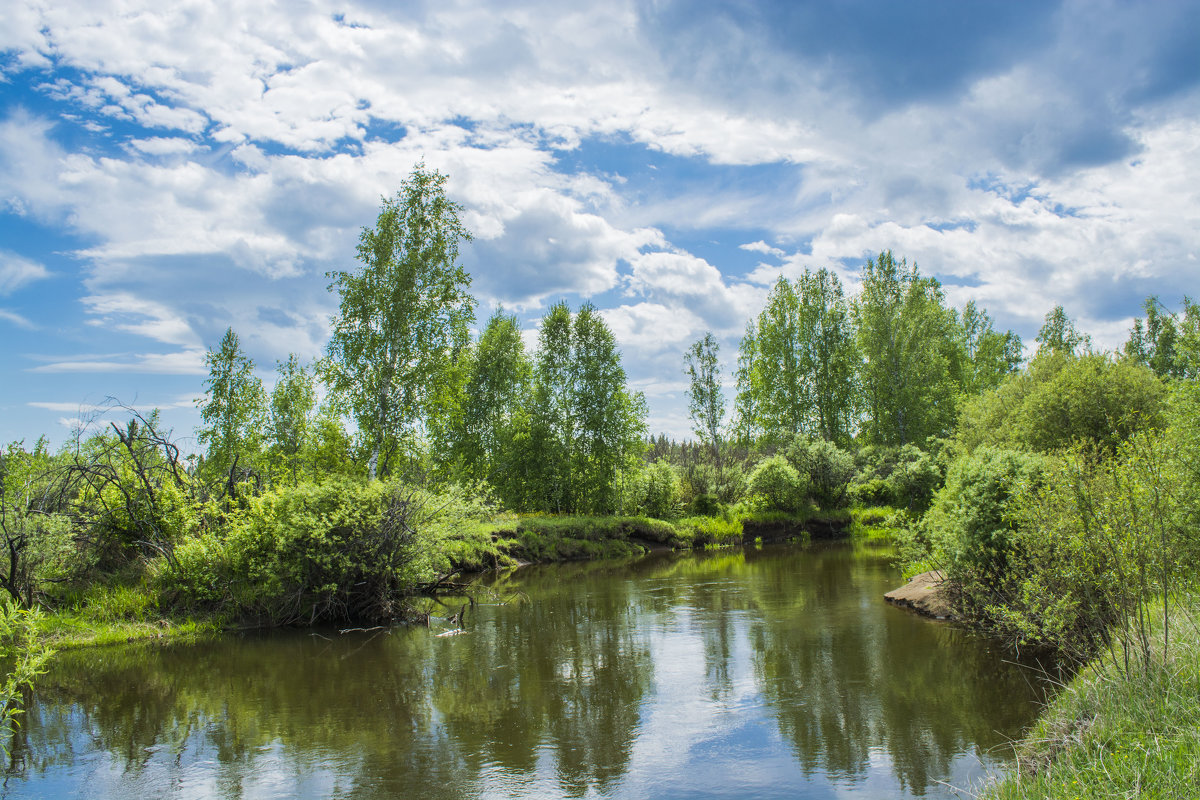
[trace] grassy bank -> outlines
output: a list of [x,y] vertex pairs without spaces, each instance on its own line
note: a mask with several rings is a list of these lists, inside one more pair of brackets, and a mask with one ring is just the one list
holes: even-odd
[[848,535],[852,524],[851,512],[845,510],[793,513],[770,511],[742,511],[736,509],[722,516],[695,516],[665,521],[646,517],[534,516],[516,517],[497,523],[493,534],[498,556],[522,562],[539,562],[632,556],[659,549],[682,550],[733,546],[760,541],[778,541]]
[[[645,517],[589,516],[504,515],[488,523],[475,523],[459,529],[459,535],[437,539],[445,561],[458,571],[474,572],[507,565],[636,556],[655,550],[683,550],[733,546],[761,540],[801,539],[836,531],[845,536],[854,521],[849,511],[801,514],[749,511],[721,516],[697,516],[667,521]],[[149,640],[166,641],[195,638],[232,629],[270,624],[261,619],[238,617],[229,606],[197,606],[182,610],[146,571],[127,570],[123,579],[116,579],[61,598],[55,611],[38,616],[38,640],[56,650]]]
[[1169,646],[1164,646],[1162,627],[1155,633],[1150,659],[1145,663],[1133,662],[1127,670],[1123,659],[1107,655],[1090,663],[1059,695],[1018,746],[1018,765],[1004,781],[988,788],[984,796],[996,800],[1074,800],[1078,798],[1193,798],[1200,792],[1200,603],[1194,598],[1171,613]]

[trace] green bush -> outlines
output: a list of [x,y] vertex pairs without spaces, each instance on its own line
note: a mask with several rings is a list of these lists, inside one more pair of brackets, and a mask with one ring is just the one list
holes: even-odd
[[712,515],[718,513],[721,507],[733,505],[743,498],[747,489],[747,481],[743,465],[737,461],[727,460],[719,468],[714,464],[706,462],[693,462],[681,471],[681,502],[690,509],[693,514],[702,515]]
[[900,447],[867,446],[861,449],[855,459],[857,471],[850,486],[849,495],[852,502],[866,506],[894,506],[918,514],[928,509],[934,494],[945,481],[945,470],[938,457],[911,444]]
[[1052,452],[1082,442],[1111,453],[1134,433],[1162,425],[1167,397],[1166,388],[1150,369],[1127,359],[1118,359],[1102,354],[1092,353],[1077,357],[1062,354],[1044,355],[1034,359],[1023,371],[1006,379],[1000,387],[965,402],[956,429],[956,438],[968,449],[988,445]]
[[793,466],[781,455],[775,455],[759,463],[752,472],[748,481],[750,492],[758,497],[766,510],[795,513],[804,507],[808,488],[806,482]]
[[640,511],[650,517],[661,519],[673,519],[679,515],[681,508],[680,480],[674,467],[666,461],[660,460],[644,468],[641,474],[641,496]]
[[915,514],[924,513],[929,507],[937,490],[943,485],[945,478],[944,470],[936,457],[911,445],[904,445],[899,451],[896,465],[889,478],[892,497],[896,506],[906,509]]
[[241,616],[252,615],[277,623],[310,623],[323,620],[363,619],[386,620],[404,616],[407,596],[451,569],[451,551],[468,544],[475,550],[486,537],[481,521],[492,509],[469,493],[455,490],[437,496],[398,483],[378,482],[363,484],[342,478],[320,484],[278,488],[252,500],[246,510],[230,518],[227,530],[193,536],[176,546],[173,560],[160,562],[157,579],[164,593],[182,607],[217,606]]
[[959,614],[969,619],[985,620],[990,617],[989,610],[1010,593],[1015,581],[1021,580],[1009,570],[1017,529],[1017,499],[1024,493],[1034,491],[1045,469],[1045,458],[1034,454],[981,447],[973,454],[959,458],[951,465],[945,485],[936,495],[921,524],[921,531],[928,546],[931,563],[947,569],[957,591],[955,599]]
[[830,442],[821,439],[813,440],[806,437],[798,437],[787,450],[786,458],[805,480],[809,497],[823,509],[831,509],[845,506],[847,499],[847,489],[855,473],[853,456]]
[[1014,511],[1019,527],[1012,568],[1021,581],[991,612],[1005,632],[1021,641],[1046,644],[1083,659],[1102,648],[1119,645],[1125,664],[1150,661],[1150,617],[1155,606],[1164,615],[1178,594],[1193,587],[1196,577],[1193,566],[1200,553],[1194,531],[1195,500],[1185,491],[1178,470],[1185,455],[1171,435],[1137,434],[1121,446],[1114,457],[1097,461],[1091,451],[1076,448],[1051,463],[1040,491],[1026,495]]
[[4,668],[3,676],[0,680],[0,742],[4,743],[6,752],[19,716],[22,712],[20,706],[25,688],[32,684],[35,677],[43,672],[43,668],[53,652],[43,644],[38,634],[39,611],[19,609],[9,598],[0,598],[0,663]]

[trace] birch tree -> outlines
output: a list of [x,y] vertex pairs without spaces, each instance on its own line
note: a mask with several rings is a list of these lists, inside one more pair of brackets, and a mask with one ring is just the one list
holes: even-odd
[[470,277],[458,262],[460,244],[472,239],[458,218],[462,207],[445,196],[445,176],[418,164],[393,198],[384,198],[375,226],[362,229],[356,254],[362,269],[330,273],[331,288],[340,294],[340,306],[321,371],[332,392],[356,422],[368,456],[368,477],[389,473],[392,459],[402,446],[416,444],[433,421],[432,415],[446,414],[446,383],[454,378],[456,357],[469,342],[468,326],[474,319],[474,300],[469,293]]

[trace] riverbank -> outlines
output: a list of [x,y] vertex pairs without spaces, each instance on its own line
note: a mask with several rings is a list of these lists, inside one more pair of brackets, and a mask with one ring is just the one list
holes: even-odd
[[[860,518],[874,522],[879,515],[874,508],[867,512],[844,510],[798,514],[744,511],[728,515],[664,520],[641,517],[617,517],[506,515],[474,530],[470,542],[445,541],[454,575],[524,564],[631,557],[662,550],[679,551],[731,547],[757,543],[850,537],[880,538],[880,528],[859,525]],[[94,587],[61,608],[41,615],[37,624],[40,642],[56,651],[146,641],[168,642],[195,639],[231,630],[272,626],[260,620],[238,618],[226,612],[194,609],[187,613],[163,607],[164,601],[150,581],[133,579],[122,585]]]
[[1161,623],[1153,638],[1148,662],[1125,665],[1124,659],[1107,654],[1093,661],[1066,686],[1017,746],[1017,765],[1008,777],[987,789],[984,796],[996,800],[1028,800],[1105,797],[1196,798],[1200,780],[1200,601],[1194,597],[1170,613],[1170,643],[1166,645]]

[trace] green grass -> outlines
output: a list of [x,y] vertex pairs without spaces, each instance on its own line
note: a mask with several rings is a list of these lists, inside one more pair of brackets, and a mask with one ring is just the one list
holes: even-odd
[[605,516],[524,516],[497,523],[495,534],[501,552],[520,561],[534,562],[623,557],[639,555],[654,547],[675,549],[711,548],[742,544],[742,522],[735,518],[700,516],[671,521],[640,517]]
[[1094,662],[1078,675],[1053,702],[1018,747],[1018,765],[1004,781],[987,788],[983,796],[997,800],[1101,798],[1191,798],[1200,795],[1200,628],[1200,603],[1194,599],[1172,614],[1171,645],[1164,658],[1161,631],[1156,642],[1156,654],[1149,665],[1136,665],[1128,671],[1108,658]]
[[203,620],[172,620],[164,618],[140,621],[121,620],[101,622],[75,611],[64,611],[45,614],[39,622],[40,641],[55,650],[63,650],[83,647],[108,645],[151,640],[192,640],[217,633],[225,629],[223,621],[217,619]]
[[892,542],[896,537],[898,532],[906,530],[912,524],[912,520],[905,511],[886,506],[873,506],[865,507],[857,506],[849,510],[850,521],[849,532],[852,538],[859,540]]

